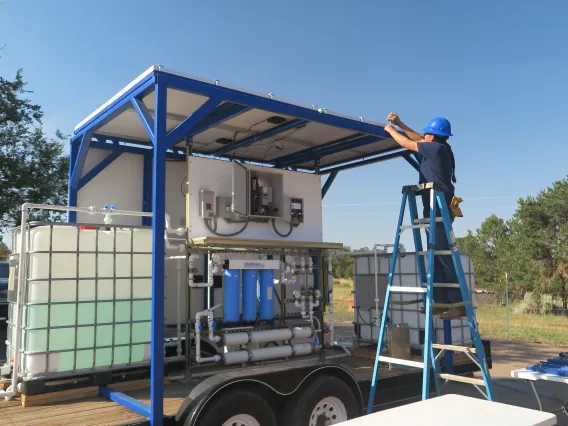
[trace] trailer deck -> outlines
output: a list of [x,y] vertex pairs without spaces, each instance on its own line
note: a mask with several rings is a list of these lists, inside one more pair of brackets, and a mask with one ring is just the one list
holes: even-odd
[[[20,399],[0,402],[0,421],[4,424],[37,425],[65,425],[80,424],[84,426],[107,425],[135,425],[148,424],[146,418],[113,401],[98,395],[98,388],[90,387],[57,393],[61,396],[61,401],[52,402],[53,394],[42,394],[32,401],[30,406],[23,406]],[[403,366],[394,366],[381,369],[380,380],[385,381],[376,398],[385,400],[380,405],[390,406],[398,400],[419,396],[421,371]],[[330,359],[328,363],[339,365],[347,369],[355,378],[360,386],[364,401],[368,398],[368,394],[373,367],[374,351],[370,351],[368,357],[360,351],[358,356],[343,357]],[[191,390],[202,381],[202,377],[198,377],[186,383],[180,380],[173,380],[164,386],[164,420],[173,423],[176,415],[184,400]],[[150,388],[127,391],[130,382],[126,382],[116,388],[131,397],[148,405],[150,399]],[[460,363],[457,359],[455,367],[460,372],[474,371],[475,367],[469,362]],[[306,360],[286,361],[292,367],[297,364],[305,364]],[[314,364],[318,363],[318,359],[312,359]]]

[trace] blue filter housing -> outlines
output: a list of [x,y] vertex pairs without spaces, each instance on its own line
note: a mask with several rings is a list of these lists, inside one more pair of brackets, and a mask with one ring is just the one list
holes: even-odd
[[254,321],[257,317],[257,286],[259,274],[258,275],[258,270],[243,270],[242,305],[243,321]]
[[269,320],[273,319],[274,315],[273,289],[274,285],[274,270],[260,270],[260,318],[263,320]]
[[240,294],[241,274],[240,270],[234,269],[224,269],[223,292],[223,318],[225,322],[235,322],[239,320],[240,309]]

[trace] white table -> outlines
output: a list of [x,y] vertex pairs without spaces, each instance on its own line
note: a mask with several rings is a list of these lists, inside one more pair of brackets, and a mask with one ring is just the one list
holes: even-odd
[[532,389],[538,403],[540,409],[542,412],[542,403],[538,394],[538,392],[534,384],[535,381],[540,380],[546,381],[557,382],[561,383],[568,384],[568,377],[564,377],[556,375],[550,374],[531,371],[524,369],[520,369],[516,370],[511,370],[511,377],[527,381],[530,385]]
[[552,426],[557,424],[557,419],[554,414],[475,398],[452,394],[441,396],[375,413],[341,423],[342,426],[443,426],[448,425],[453,426],[457,425],[462,426]]

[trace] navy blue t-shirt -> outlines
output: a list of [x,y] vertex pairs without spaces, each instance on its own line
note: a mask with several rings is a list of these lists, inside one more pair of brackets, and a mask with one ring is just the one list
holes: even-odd
[[[452,165],[450,149],[444,144],[436,142],[419,142],[416,157],[420,165],[419,179],[419,183],[435,182],[443,185],[448,189],[444,193],[448,206],[451,201],[454,194],[454,186],[452,180]],[[424,208],[424,217],[429,217],[430,205],[430,194],[425,192],[422,197]]]

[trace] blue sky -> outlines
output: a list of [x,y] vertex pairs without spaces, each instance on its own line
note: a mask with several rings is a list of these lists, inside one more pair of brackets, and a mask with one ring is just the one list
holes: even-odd
[[[457,194],[466,200],[463,205],[465,217],[454,222],[458,236],[476,227],[491,213],[507,218],[512,214],[518,197],[534,193],[567,174],[568,141],[561,128],[566,120],[568,92],[568,54],[566,49],[568,2],[548,0],[544,2],[508,0],[467,2],[406,0],[388,1],[303,1],[269,2],[260,0],[224,1],[190,1],[100,0],[96,2],[73,1],[0,0],[0,46],[6,44],[0,58],[0,75],[9,79],[22,67],[34,100],[43,106],[45,131],[71,133],[74,125],[153,63],[174,69],[309,104],[316,104],[338,112],[383,121],[390,111],[397,111],[406,123],[420,130],[432,116],[444,115],[451,120],[455,137],[451,139],[457,161]],[[416,182],[416,172],[401,159],[340,173],[324,202],[324,236],[327,241],[340,241],[355,247],[393,242],[402,185]]]

